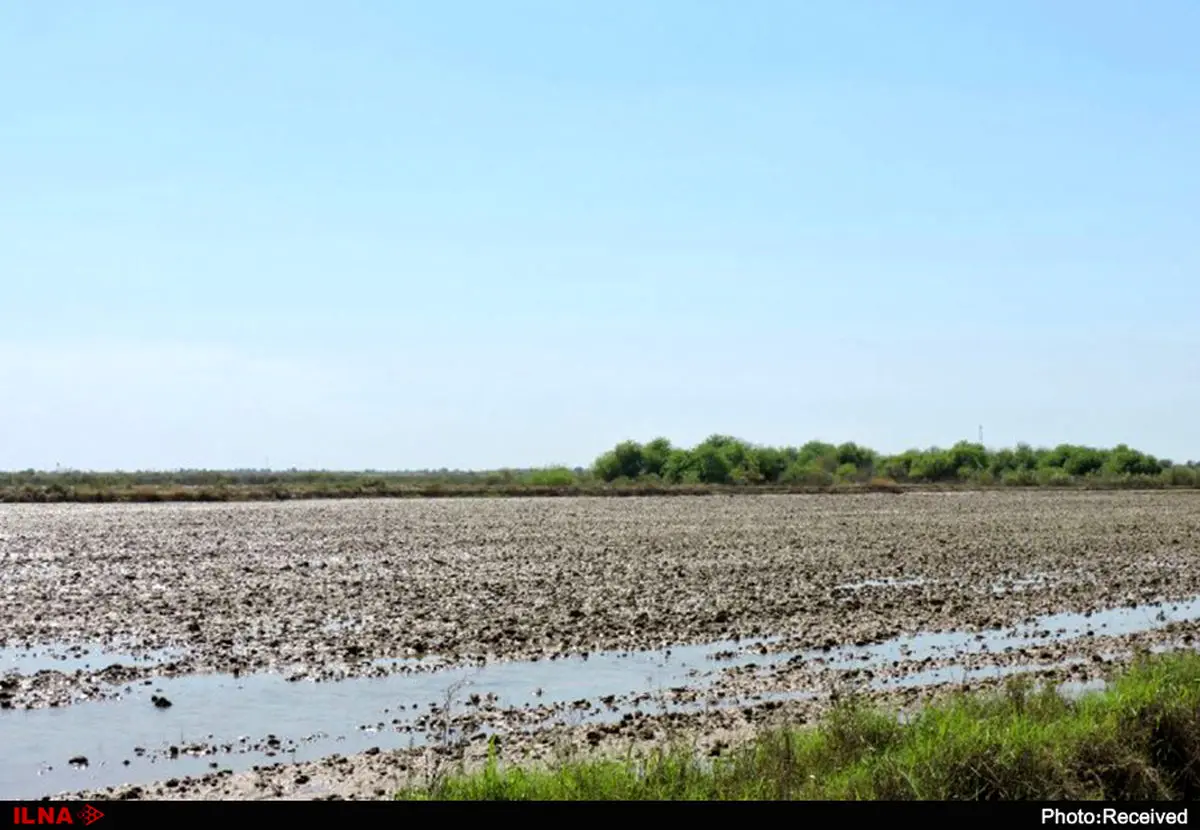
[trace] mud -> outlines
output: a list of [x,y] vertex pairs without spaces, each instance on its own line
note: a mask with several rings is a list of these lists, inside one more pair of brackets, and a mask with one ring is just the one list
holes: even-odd
[[566,751],[598,751],[682,736],[710,748],[736,740],[765,717],[810,718],[845,688],[910,704],[941,687],[997,682],[1016,671],[1051,672],[1061,681],[1086,685],[1138,648],[1191,647],[1200,610],[1200,493],[992,492],[948,495],[758,496],[728,498],[382,501],[214,505],[0,505],[0,725],[8,756],[0,766],[0,797],[27,798],[67,791],[88,796],[169,798],[377,796],[451,758],[477,759],[494,736],[505,759],[546,759]]

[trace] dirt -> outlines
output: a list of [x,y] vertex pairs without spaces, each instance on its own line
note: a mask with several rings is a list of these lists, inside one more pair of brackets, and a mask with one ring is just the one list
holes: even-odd
[[[1192,642],[1192,622],[1168,626],[1171,602],[1200,596],[1200,492],[994,492],[725,497],[396,500],[218,504],[84,505],[0,505],[0,646],[18,662],[0,681],[0,706],[13,710],[95,704],[80,701],[124,696],[147,680],[217,672],[243,676],[273,670],[297,682],[434,671],[444,664],[534,660],[730,640],[734,652],[759,637],[764,666],[725,671],[712,689],[648,690],[646,702],[698,702],[811,689],[821,698],[835,685],[853,681],[902,700],[912,695],[879,684],[937,668],[1054,665],[1077,659],[1091,673],[1125,657],[1134,646]],[[375,796],[392,788],[431,752],[413,749],[288,765],[272,770],[208,774],[142,787],[142,798]],[[1061,637],[1049,630],[1039,641],[1004,651],[965,654],[956,646],[911,660],[899,652],[850,677],[846,665],[822,666],[820,652],[863,649],[918,632],[955,631],[996,636],[1033,618],[1066,611],[1083,613],[1165,601],[1159,631]],[[656,742],[660,728],[639,721],[612,734],[592,726],[542,728],[522,739],[505,732],[509,752],[568,744],[592,750],[629,740]],[[737,707],[661,721],[707,740],[732,740],[743,729]],[[493,728],[534,728],[555,710],[523,709],[473,716]],[[75,643],[77,650],[26,669],[19,652],[60,648]],[[790,700],[777,712],[814,711],[822,702]],[[376,659],[418,656],[426,659],[378,666]],[[767,656],[807,655],[771,666]],[[748,701],[751,710],[776,704]],[[610,705],[589,700],[587,711]]]

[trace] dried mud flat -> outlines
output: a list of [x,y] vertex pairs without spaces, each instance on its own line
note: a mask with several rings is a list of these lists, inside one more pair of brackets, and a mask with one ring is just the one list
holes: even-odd
[[496,734],[507,758],[537,758],[571,745],[587,749],[658,741],[681,730],[710,745],[736,739],[759,715],[816,711],[833,688],[854,682],[874,693],[909,701],[940,685],[1031,667],[1088,680],[1139,646],[1190,645],[1200,610],[1200,493],[1026,491],[946,494],[310,502],[219,505],[0,505],[0,729],[17,749],[0,769],[0,796],[28,798],[71,789],[93,797],[374,797],[429,771],[432,741],[472,758]]

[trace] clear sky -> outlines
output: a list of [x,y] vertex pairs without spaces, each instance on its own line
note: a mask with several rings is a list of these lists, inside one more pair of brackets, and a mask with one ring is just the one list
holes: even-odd
[[896,0],[610,0],[258,1],[9,0],[0,4],[0,469],[233,467],[404,468],[585,464],[619,439],[664,436],[689,445],[716,431],[764,443],[854,440],[887,452],[984,436],[989,445],[1124,442],[1179,461],[1200,457],[1200,10],[1195,0]]

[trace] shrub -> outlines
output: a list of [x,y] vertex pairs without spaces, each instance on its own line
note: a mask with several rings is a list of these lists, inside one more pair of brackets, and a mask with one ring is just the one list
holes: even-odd
[[1055,467],[1040,468],[1036,473],[1036,477],[1037,483],[1046,486],[1069,486],[1072,482],[1072,478],[1064,469]]
[[572,470],[564,466],[559,466],[531,471],[528,475],[528,483],[533,486],[552,487],[564,487],[571,486],[577,483],[576,476]]
[[851,482],[859,479],[859,469],[852,463],[844,463],[838,467],[834,475],[837,480],[843,482]]
[[1003,484],[1009,486],[1033,486],[1037,484],[1037,478],[1035,472],[1030,469],[1012,469],[1004,472],[1001,478]]
[[1175,465],[1171,467],[1163,473],[1164,477],[1169,484],[1174,486],[1195,487],[1200,481],[1200,477],[1194,469],[1184,466]]

